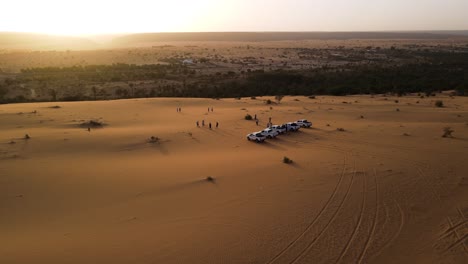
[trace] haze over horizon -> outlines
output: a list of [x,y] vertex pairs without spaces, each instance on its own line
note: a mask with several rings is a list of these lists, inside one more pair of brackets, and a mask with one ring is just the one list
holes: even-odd
[[320,1],[297,0],[288,2],[276,0],[270,1],[263,0],[241,1],[228,0],[224,1],[204,0],[196,1],[176,0],[171,2],[142,0],[126,1],[94,1],[90,0],[74,1],[45,0],[40,2],[31,0],[20,0],[2,3],[3,14],[0,18],[0,31],[13,32],[22,32],[77,36],[82,35],[163,32],[236,32],[291,31],[295,32],[306,31],[400,31],[433,30],[468,30],[468,21],[465,17],[468,9],[468,1],[458,0],[439,1],[435,0],[417,0],[409,2],[401,0],[396,0],[391,2],[380,0],[373,1],[369,0],[346,1],[342,0]]

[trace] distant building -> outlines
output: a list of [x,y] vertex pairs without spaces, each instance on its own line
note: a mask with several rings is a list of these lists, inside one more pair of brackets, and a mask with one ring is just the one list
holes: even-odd
[[181,62],[185,65],[195,64],[194,63],[192,59],[191,59],[186,59]]

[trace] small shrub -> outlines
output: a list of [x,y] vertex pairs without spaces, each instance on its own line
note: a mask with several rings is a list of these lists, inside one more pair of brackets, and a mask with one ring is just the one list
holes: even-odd
[[238,100],[241,100],[241,97],[237,97],[234,99]]
[[270,105],[271,103],[272,105],[272,102],[269,98],[266,102],[266,104]]
[[58,109],[62,107],[58,105],[53,106],[49,107],[49,108],[55,109]]
[[152,136],[151,136],[148,141],[150,143],[159,143],[160,139],[158,137]]
[[438,107],[443,107],[444,105],[442,100],[438,100],[435,102],[435,106]]
[[90,121],[82,123],[80,126],[82,127],[86,127],[91,128],[89,127],[98,128],[103,126],[103,123],[98,121],[92,120],[90,120]]
[[250,114],[246,114],[245,116],[245,120],[253,120],[253,118]]
[[256,100],[257,99],[254,95],[253,97],[252,95],[251,100]]
[[344,132],[346,130],[343,128],[337,128],[337,131]]
[[206,176],[206,181],[211,182],[215,182],[215,179],[213,177],[209,176],[207,178]]
[[316,99],[316,96],[310,96],[307,98],[312,99]]
[[395,110],[398,112],[401,110],[398,108]]
[[26,140],[30,139],[30,136],[27,134],[25,134],[24,139]]
[[283,163],[288,164],[290,164],[294,162],[289,158],[285,156],[284,155],[283,162]]
[[399,103],[399,100],[396,100],[393,102],[398,103]]
[[451,138],[453,137],[452,133],[455,131],[453,130],[449,127],[445,127],[443,130],[443,135],[441,136],[445,138],[449,137]]

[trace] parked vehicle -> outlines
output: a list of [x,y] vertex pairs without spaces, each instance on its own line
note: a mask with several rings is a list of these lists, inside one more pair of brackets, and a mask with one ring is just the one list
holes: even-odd
[[292,122],[287,123],[285,124],[287,129],[287,131],[298,131],[300,129],[300,125],[296,124],[298,123]]
[[266,128],[268,129],[264,129],[261,133],[268,138],[275,138],[279,133],[273,129],[271,128]]
[[272,129],[279,133],[280,134],[282,134],[286,132],[287,130],[286,126],[284,125],[274,125],[270,127],[272,128],[270,129]]
[[300,119],[302,120],[299,120],[296,122],[299,126],[307,128],[310,128],[312,125],[312,123],[305,119]]
[[255,132],[247,135],[247,140],[252,141],[254,141],[258,143],[265,141],[266,137],[266,136],[261,133],[263,132]]

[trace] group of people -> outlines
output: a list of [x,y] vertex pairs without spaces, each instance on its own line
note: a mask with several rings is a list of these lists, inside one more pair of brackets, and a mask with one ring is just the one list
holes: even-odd
[[[205,120],[202,120],[201,125],[203,128],[205,125]],[[210,122],[208,123],[209,129],[212,129],[212,123]],[[200,127],[200,124],[198,120],[196,122],[197,127]],[[216,122],[215,125],[217,129],[219,126],[219,122]]]
[[[272,118],[270,117],[269,116],[269,120],[267,124],[267,127],[271,127],[273,125],[272,122]],[[259,124],[259,119],[257,118],[257,114],[254,115],[254,120],[255,120],[257,127]]]
[[182,112],[181,107],[177,107],[177,112],[181,112],[181,110]]

